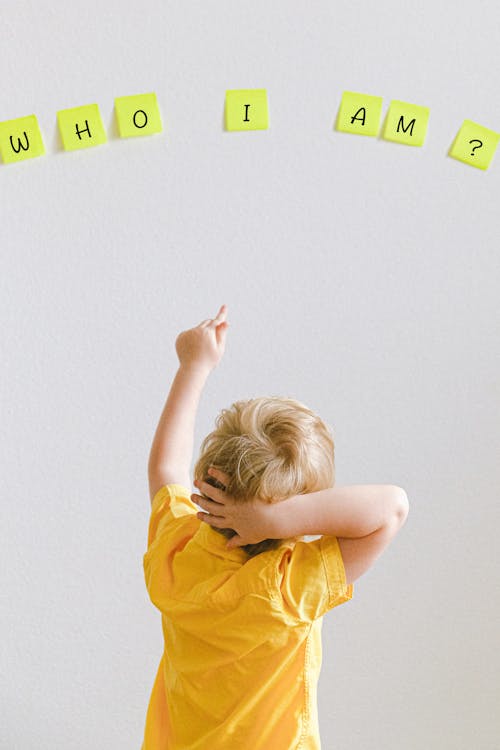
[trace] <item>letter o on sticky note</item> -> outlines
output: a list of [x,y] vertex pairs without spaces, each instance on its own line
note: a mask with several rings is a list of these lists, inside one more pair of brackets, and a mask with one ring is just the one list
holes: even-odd
[[226,91],[225,111],[225,117],[226,129],[230,131],[259,130],[268,128],[268,110],[267,93],[265,89],[245,89],[241,90],[230,90]]
[[341,104],[339,110],[337,120],[336,129],[340,131],[370,136],[376,136],[378,132],[383,99],[381,97],[346,91],[342,95]]
[[63,110],[57,112],[57,117],[59,129],[64,148],[66,150],[82,149],[105,143],[107,139],[106,135],[97,104],[91,104],[69,109]]
[[428,107],[413,104],[396,100],[393,100],[390,104],[385,123],[383,134],[383,138],[387,140],[413,146],[422,146],[426,137],[429,115],[430,111]]
[[120,137],[130,137],[153,134],[162,132],[162,123],[156,95],[155,93],[126,96],[115,98],[115,107]]
[[3,122],[0,122],[0,151],[3,163],[11,163],[39,156],[45,154],[45,149],[41,133],[38,124],[37,119],[35,115],[32,115]]
[[450,156],[463,162],[484,170],[488,168],[500,140],[500,133],[496,132],[469,120],[465,120],[462,125],[449,152]]

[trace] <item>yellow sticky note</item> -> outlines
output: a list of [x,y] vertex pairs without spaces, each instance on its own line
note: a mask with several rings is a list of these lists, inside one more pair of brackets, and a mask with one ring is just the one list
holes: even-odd
[[383,135],[384,139],[408,145],[421,146],[424,142],[427,130],[430,109],[427,107],[399,101],[393,100],[390,105],[387,115]]
[[162,122],[155,92],[146,94],[126,96],[115,98],[115,107],[118,125],[119,133],[121,137],[129,137],[147,135],[162,132]]
[[92,104],[69,109],[63,110],[57,112],[57,119],[63,145],[65,150],[70,150],[81,149],[105,143],[107,140],[106,135],[97,104]]
[[379,129],[381,112],[383,99],[381,97],[346,91],[344,90],[337,118],[336,129],[343,132],[353,133],[370,136],[376,136]]
[[267,93],[265,89],[247,89],[243,90],[226,90],[225,115],[226,129],[230,131],[257,130],[268,128],[268,110]]
[[449,152],[450,156],[461,161],[484,170],[488,168],[500,140],[500,133],[496,132],[469,120],[465,120],[462,125]]
[[38,123],[35,115],[31,115],[11,120],[0,122],[0,152],[4,163],[8,163],[15,162],[39,156],[45,154],[45,149]]

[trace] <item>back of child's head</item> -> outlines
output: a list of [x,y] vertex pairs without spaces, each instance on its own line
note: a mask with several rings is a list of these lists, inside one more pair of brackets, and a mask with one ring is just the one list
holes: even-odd
[[[216,419],[216,429],[205,438],[200,448],[200,455],[194,467],[194,478],[218,486],[217,481],[207,473],[210,466],[216,467],[230,477],[225,491],[236,501],[243,502],[256,498],[268,503],[275,503],[295,495],[318,491],[335,485],[334,438],[325,423],[305,405],[291,398],[277,397],[261,397],[234,402],[229,409],[223,409]],[[282,543],[283,539],[267,539],[255,544],[248,544],[241,547],[251,556],[276,548]],[[212,528],[230,540],[236,533],[233,529]]]

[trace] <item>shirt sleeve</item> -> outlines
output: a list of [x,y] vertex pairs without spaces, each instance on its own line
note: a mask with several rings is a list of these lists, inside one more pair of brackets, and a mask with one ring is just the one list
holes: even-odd
[[154,497],[151,510],[148,533],[148,552],[155,543],[165,532],[171,522],[183,516],[199,512],[199,508],[190,500],[190,491],[182,485],[176,484],[170,484],[160,488]]
[[345,571],[337,536],[323,536],[312,542],[297,541],[293,547],[286,547],[282,550],[277,568],[279,589],[286,608],[294,615],[303,621],[312,621],[322,616],[329,610],[351,599],[353,594],[353,584],[347,584]]

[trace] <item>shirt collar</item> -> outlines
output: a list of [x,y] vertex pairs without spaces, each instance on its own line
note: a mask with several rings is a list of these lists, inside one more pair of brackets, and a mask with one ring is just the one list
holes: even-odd
[[248,555],[245,550],[239,547],[229,550],[226,547],[229,540],[224,536],[215,531],[210,525],[200,520],[200,526],[192,538],[196,543],[205,549],[227,559],[242,562],[248,560]]

